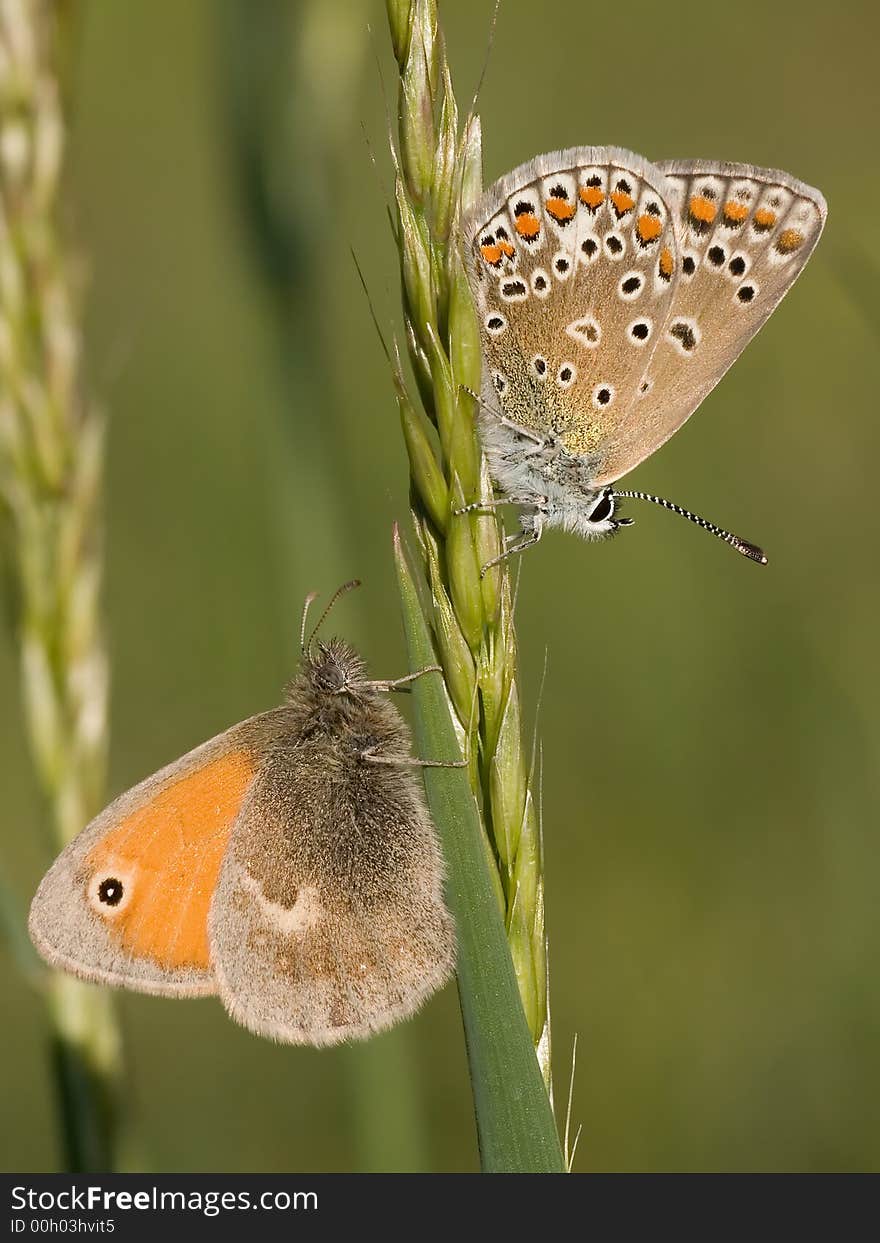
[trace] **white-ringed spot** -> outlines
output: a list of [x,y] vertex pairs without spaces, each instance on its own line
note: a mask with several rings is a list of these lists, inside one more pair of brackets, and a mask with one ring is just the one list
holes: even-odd
[[564,252],[558,252],[554,257],[552,261],[552,269],[557,278],[561,281],[567,280],[571,273],[573,265],[572,259],[570,255]]
[[124,912],[130,903],[134,891],[135,871],[131,865],[119,867],[112,863],[106,864],[93,874],[88,884],[87,897],[90,907],[104,919],[114,920]]
[[533,272],[530,278],[530,282],[531,288],[536,297],[543,299],[547,298],[551,291],[551,282],[548,274],[543,268],[536,268]]
[[644,287],[644,279],[641,273],[634,271],[629,271],[620,281],[618,287],[618,294],[624,301],[632,301],[638,298]]
[[600,410],[609,406],[613,401],[615,394],[614,386],[608,383],[599,383],[594,388],[592,394],[592,401],[595,407]]
[[528,297],[528,287],[520,277],[515,278],[505,278],[500,281],[500,290],[502,298],[506,301],[511,302],[516,302],[525,301]]
[[650,318],[642,317],[631,322],[626,330],[629,341],[634,345],[640,347],[644,346],[650,338],[653,330],[653,324]]
[[750,265],[750,260],[748,255],[744,252],[740,251],[736,251],[730,258],[727,264],[725,275],[730,279],[738,281],[748,272]]
[[625,240],[618,232],[609,232],[604,239],[604,247],[606,255],[613,261],[619,261],[623,256],[625,249]]
[[566,326],[565,333],[580,345],[590,349],[596,348],[601,341],[602,333],[600,324],[594,317],[588,315],[575,320]]
[[699,328],[695,319],[682,317],[674,320],[667,333],[667,339],[678,351],[684,357],[690,357],[698,346],[701,336]]

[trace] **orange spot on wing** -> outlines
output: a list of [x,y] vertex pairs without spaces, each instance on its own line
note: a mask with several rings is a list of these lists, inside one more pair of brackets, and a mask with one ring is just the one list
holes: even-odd
[[635,201],[630,194],[623,191],[613,191],[610,196],[612,202],[618,214],[622,216],[634,208]]
[[771,228],[776,223],[776,214],[772,210],[765,208],[761,208],[756,211],[754,215],[754,223],[757,228],[764,230]]
[[505,239],[498,242],[498,247],[504,256],[508,258],[512,257],[515,253],[515,247],[511,241]]
[[742,223],[747,217],[749,209],[747,205],[733,200],[728,200],[725,204],[723,210],[723,215],[724,219],[727,223],[738,224]]
[[689,213],[694,220],[700,223],[710,223],[714,220],[717,213],[717,205],[713,200],[701,195],[696,195],[691,197],[689,204]]
[[647,243],[656,239],[661,234],[663,227],[661,220],[657,217],[651,214],[644,214],[638,218],[636,229],[638,236],[642,242]]
[[658,264],[660,275],[666,279],[670,278],[674,270],[674,261],[672,253],[669,248],[664,248],[660,256]]
[[208,911],[232,826],[255,773],[249,754],[237,750],[212,761],[169,786],[111,830],[92,850],[87,861],[96,870],[120,870],[130,877],[131,895],[115,919],[109,911],[108,928],[133,956],[151,959],[170,969],[185,967],[207,970],[210,966],[207,930]]
[[605,200],[605,194],[602,189],[596,186],[581,186],[579,189],[579,196],[581,200],[591,211],[595,211]]
[[575,214],[575,206],[566,200],[556,197],[551,197],[546,202],[545,207],[547,212],[556,220],[562,222],[570,220]]
[[523,237],[527,239],[532,239],[537,236],[540,230],[540,224],[536,216],[530,212],[525,212],[516,217],[515,222],[515,227],[518,233]]
[[801,246],[804,241],[804,235],[797,229],[789,228],[782,231],[776,243],[776,250],[783,254],[790,254]]
[[489,245],[481,245],[480,250],[483,259],[490,265],[495,266],[501,262],[502,256],[502,248],[500,245],[493,244]]

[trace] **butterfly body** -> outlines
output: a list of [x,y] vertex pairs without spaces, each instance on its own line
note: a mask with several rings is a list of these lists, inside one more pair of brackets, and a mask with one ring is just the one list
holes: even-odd
[[589,540],[601,538],[612,530],[612,519],[596,520],[590,518],[602,499],[602,491],[594,483],[597,466],[595,458],[569,453],[552,432],[540,439],[481,410],[479,420],[482,443],[492,477],[504,496],[521,505],[520,520],[523,535],[530,540],[538,539],[545,528],[555,527]]
[[769,316],[804,266],[823,228],[827,208],[821,193],[780,171],[706,161],[676,161],[657,165],[621,148],[584,147],[550,153],[530,161],[493,184],[461,222],[467,273],[477,309],[484,363],[479,425],[490,471],[502,495],[520,504],[525,543],[536,540],[544,527],[558,526],[593,539],[616,531],[614,483],[662,445],[688,418]]
[[436,835],[410,764],[409,735],[402,719],[348,645],[334,639],[309,651],[281,706],[236,725],[119,798],[68,846],[44,878],[32,905],[29,926],[34,943],[49,963],[92,980],[175,997],[218,993],[231,1016],[258,1034],[293,1043],[325,1045],[378,1032],[411,1013],[448,978],[454,963],[454,933],[442,895],[443,865]]

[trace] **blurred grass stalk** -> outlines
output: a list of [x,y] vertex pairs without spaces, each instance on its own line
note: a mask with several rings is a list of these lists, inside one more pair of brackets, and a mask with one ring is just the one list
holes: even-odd
[[[481,388],[481,353],[476,316],[456,240],[457,218],[482,191],[481,138],[478,119],[470,117],[462,135],[435,0],[386,0],[392,41],[400,73],[396,197],[405,320],[410,359],[424,412],[410,398],[398,367],[395,376],[401,420],[410,462],[415,527],[423,562],[426,609],[461,739],[468,735],[471,785],[458,793],[479,809],[479,818],[449,804],[450,779],[437,770],[427,772],[428,794],[445,844],[459,939],[459,980],[484,1168],[534,1168],[562,1168],[552,1110],[551,1052],[540,823],[524,748],[510,579],[501,566],[479,573],[502,549],[500,524],[492,512],[456,516],[454,509],[493,496],[476,433],[474,393]],[[513,1040],[507,1055],[513,1060],[524,1014],[534,1052],[529,1066],[508,1066],[509,1080],[499,1079],[497,1092],[528,1101],[536,1083],[544,1099],[519,1114],[507,1114],[485,1084],[500,1041]],[[500,908],[509,953],[496,954],[492,926],[484,925],[480,902]],[[506,1145],[496,1132],[519,1125],[533,1129],[535,1144]],[[398,559],[412,657],[415,633],[405,560]],[[474,860],[460,834],[478,835],[487,869]],[[512,960],[521,1005],[505,990]],[[427,707],[423,689],[415,697],[417,711]]]
[[[20,653],[23,706],[34,764],[51,812],[53,852],[67,843],[95,815],[102,802],[107,741],[107,666],[99,615],[101,572],[100,507],[104,449],[104,420],[82,394],[79,331],[70,271],[59,231],[61,169],[65,135],[58,67],[67,46],[58,8],[43,0],[0,0],[0,507],[14,601],[13,616]],[[54,1068],[68,1171],[112,1170],[119,1119],[121,1041],[109,994],[55,973],[46,982]]]
[[[285,542],[287,614],[297,616],[306,591],[317,586],[328,592],[358,570],[350,564],[360,520],[346,505],[354,490],[347,486],[345,455],[340,453],[332,366],[320,328],[326,317],[326,214],[315,206],[332,204],[341,165],[352,158],[355,99],[366,54],[370,0],[310,0],[306,3],[275,2],[257,7],[245,0],[226,0],[221,11],[222,89],[237,191],[256,266],[269,297],[286,393],[292,459],[268,463],[275,476],[273,495],[280,509],[278,527]],[[347,1068],[355,1164],[361,1172],[423,1171],[431,1167],[431,1156],[412,1030],[405,1026],[381,1038],[338,1051]],[[322,582],[304,581],[305,564],[321,566]],[[369,615],[361,614],[361,629],[369,627]],[[350,609],[363,607],[352,597]],[[296,464],[291,487],[291,460]]]

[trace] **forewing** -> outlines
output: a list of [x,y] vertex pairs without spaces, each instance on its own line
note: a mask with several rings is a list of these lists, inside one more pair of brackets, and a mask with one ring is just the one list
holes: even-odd
[[679,278],[678,242],[663,175],[640,156],[618,148],[579,148],[546,154],[513,171],[488,190],[464,220],[469,278],[478,311],[484,358],[484,404],[489,411],[542,436],[554,434],[571,453],[590,455],[615,432],[635,401],[658,340],[663,337]]
[[658,164],[666,178],[681,237],[682,275],[676,289],[671,314],[651,360],[645,381],[649,387],[599,449],[597,486],[617,480],[651,454],[683,424],[721,378],[770,315],[803,268],[821,234],[827,211],[822,193],[780,171],[708,161],[675,161]]
[[215,992],[207,935],[207,913],[234,821],[254,780],[258,759],[252,744],[262,718],[255,717],[226,731],[120,796],[65,848],[41,882],[30,909],[29,931],[36,948],[51,965],[91,980],[150,993],[180,996]]

